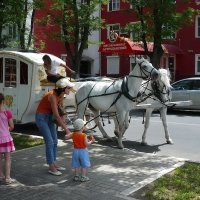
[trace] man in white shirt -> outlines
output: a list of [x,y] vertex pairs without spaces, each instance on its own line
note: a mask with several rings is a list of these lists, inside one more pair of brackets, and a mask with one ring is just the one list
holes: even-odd
[[53,57],[50,57],[50,55],[46,55],[48,54],[44,55],[42,59],[43,59],[44,63],[45,71],[47,75],[47,80],[51,82],[56,83],[59,79],[64,78],[64,77],[57,73],[57,67],[60,66],[61,66],[65,68],[67,72],[68,75],[68,72],[71,77],[72,74],[76,74],[74,73],[76,72],[71,69],[66,65],[62,63],[57,59]]

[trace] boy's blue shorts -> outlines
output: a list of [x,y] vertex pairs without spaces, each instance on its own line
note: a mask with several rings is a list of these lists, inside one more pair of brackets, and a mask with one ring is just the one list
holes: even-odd
[[87,148],[83,149],[73,149],[72,158],[72,163],[71,163],[73,168],[79,168],[77,167],[87,168],[91,166],[90,160],[89,157],[89,153]]

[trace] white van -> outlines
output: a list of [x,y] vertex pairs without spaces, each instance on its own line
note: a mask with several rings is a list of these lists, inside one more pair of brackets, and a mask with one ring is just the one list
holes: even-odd
[[[46,92],[55,88],[55,84],[51,83],[46,80],[46,74],[44,70],[42,57],[46,54],[42,53],[22,52],[12,51],[0,51],[0,90],[5,96],[5,104],[8,109],[12,110],[13,114],[13,118],[15,123],[27,123],[35,121],[35,112],[38,104],[42,97]],[[66,76],[65,68],[61,67],[58,67],[58,71],[62,76]],[[70,101],[74,101],[74,94],[70,94],[66,100],[70,105]],[[65,64],[65,62],[57,57],[55,58],[60,60],[60,62]],[[54,57],[53,55],[50,56]]]

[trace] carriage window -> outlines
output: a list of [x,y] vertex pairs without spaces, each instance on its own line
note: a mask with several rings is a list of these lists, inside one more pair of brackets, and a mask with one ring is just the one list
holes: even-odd
[[0,58],[0,83],[3,83],[3,58]]
[[16,87],[16,60],[8,58],[6,58],[5,61],[5,87]]
[[28,83],[28,65],[25,63],[21,61],[20,62],[20,84],[24,84],[27,85]]

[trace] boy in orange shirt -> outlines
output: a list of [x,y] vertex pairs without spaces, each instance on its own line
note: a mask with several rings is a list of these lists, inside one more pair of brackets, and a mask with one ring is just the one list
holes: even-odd
[[85,133],[83,133],[85,126],[86,122],[81,119],[76,119],[73,124],[74,128],[74,132],[69,134],[65,135],[65,139],[72,139],[73,141],[73,145],[74,147],[72,155],[72,166],[75,170],[75,175],[73,180],[75,181],[79,181],[80,180],[82,182],[89,181],[89,177],[87,175],[88,168],[91,166],[90,162],[89,153],[87,147],[92,143],[95,141],[93,136],[89,138],[87,136]]

